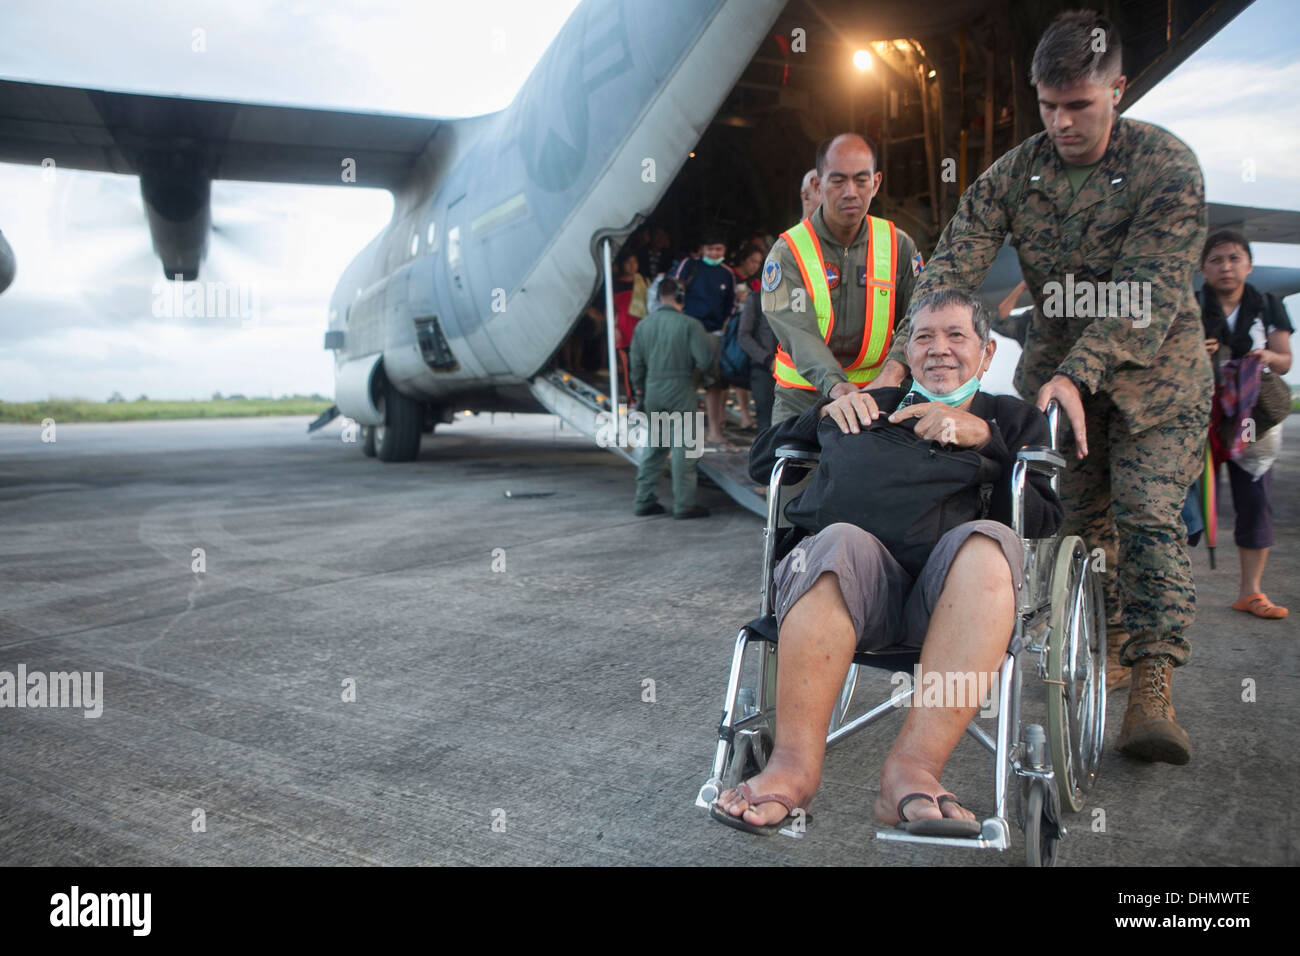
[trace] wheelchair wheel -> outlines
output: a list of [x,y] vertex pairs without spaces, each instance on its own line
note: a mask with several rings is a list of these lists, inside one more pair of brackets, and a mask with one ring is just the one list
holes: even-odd
[[1052,579],[1052,598],[1047,657],[1047,731],[1048,743],[1062,810],[1081,811],[1098,772],[1104,733],[1105,705],[1106,616],[1100,579],[1088,570],[1089,554],[1082,540],[1074,535],[1061,541]]
[[1039,779],[1032,782],[1025,805],[1024,835],[1026,843],[1026,862],[1029,867],[1051,867],[1055,865],[1060,836],[1056,822],[1050,819],[1049,812],[1050,802],[1048,798],[1046,781]]

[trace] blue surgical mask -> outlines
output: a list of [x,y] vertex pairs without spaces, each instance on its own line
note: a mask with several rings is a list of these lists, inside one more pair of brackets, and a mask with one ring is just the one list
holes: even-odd
[[914,380],[911,390],[917,393],[929,402],[939,402],[955,407],[960,405],[978,391],[980,384],[980,379],[979,375],[974,375],[962,385],[948,394],[942,395],[933,394]]
[[721,258],[716,258],[703,257],[703,261],[706,265],[715,267],[721,264],[722,260]]

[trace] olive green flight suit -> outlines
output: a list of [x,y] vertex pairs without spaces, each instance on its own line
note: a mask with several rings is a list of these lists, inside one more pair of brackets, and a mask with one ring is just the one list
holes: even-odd
[[[866,290],[865,279],[869,234],[865,216],[855,239],[847,248],[832,237],[819,207],[809,218],[821,246],[823,261],[839,270],[840,282],[830,293],[834,320],[829,346],[820,331],[811,293],[806,291],[798,265],[784,238],[779,238],[770,251],[762,276],[768,277],[774,261],[779,268],[779,280],[770,292],[765,281],[761,307],[782,347],[789,353],[797,370],[816,390],[787,387],[777,381],[771,422],[775,424],[802,413],[828,394],[836,384],[849,381],[843,369],[854,362],[861,350],[866,326]],[[905,314],[921,264],[914,241],[901,229],[896,229],[897,250],[893,318],[895,330]]]
[[[698,408],[697,386],[706,387],[716,379],[718,339],[708,333],[698,319],[670,307],[662,306],[636,325],[629,353],[630,373],[635,394],[643,398],[638,410],[648,414],[656,412],[676,412],[692,417]],[[694,507],[697,488],[697,459],[686,456],[687,446],[683,441],[674,440],[671,448],[652,445],[645,448],[637,471],[635,506],[639,508],[657,501],[655,490],[671,450],[671,465],[674,511],[680,513]],[[702,433],[696,439],[703,441]]]

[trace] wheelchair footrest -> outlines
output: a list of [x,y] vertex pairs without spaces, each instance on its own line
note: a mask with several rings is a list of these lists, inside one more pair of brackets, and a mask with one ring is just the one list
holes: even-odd
[[951,837],[915,835],[898,828],[877,830],[876,839],[907,843],[970,848],[1006,850],[1009,846],[1009,829],[1005,821],[995,816],[982,821],[980,837]]

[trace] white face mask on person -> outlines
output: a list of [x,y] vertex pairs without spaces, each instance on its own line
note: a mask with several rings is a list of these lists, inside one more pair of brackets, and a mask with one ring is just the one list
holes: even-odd
[[917,393],[927,401],[943,403],[953,407],[958,406],[967,400],[979,389],[981,379],[978,374],[973,376],[960,386],[949,393],[942,395],[932,393],[915,381],[910,391]]

